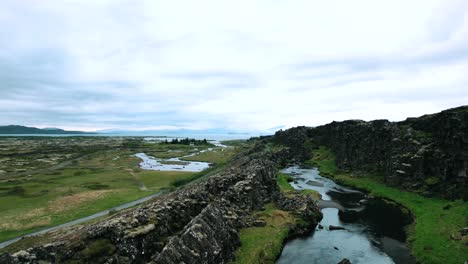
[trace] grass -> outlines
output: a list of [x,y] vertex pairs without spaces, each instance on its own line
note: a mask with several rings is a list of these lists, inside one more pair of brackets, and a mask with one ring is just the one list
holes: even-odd
[[[47,227],[57,225],[96,213],[103,210],[144,197],[162,189],[171,188],[173,181],[188,179],[195,174],[190,172],[177,172],[143,171],[138,169],[139,159],[130,156],[131,152],[115,150],[96,153],[89,156],[71,167],[29,177],[16,177],[2,183],[0,190],[0,241],[4,241],[19,236]],[[139,186],[142,182],[148,189],[144,191],[140,190]],[[134,171],[136,178],[128,171]]]
[[274,263],[282,248],[283,242],[287,237],[289,232],[290,226],[294,225],[296,220],[290,213],[278,209],[272,204],[267,204],[264,211],[260,211],[256,213],[256,216],[266,222],[266,226],[262,227],[253,227],[245,228],[240,231],[241,246],[235,253],[236,258],[233,263],[246,264],[269,263]]
[[294,194],[296,195],[298,194],[307,196],[311,198],[315,201],[321,200],[321,196],[317,191],[313,190],[296,190],[291,186],[290,182],[295,180],[294,179],[294,178],[288,175],[281,173],[277,173],[277,183],[282,193],[284,193],[286,196]]
[[[149,144],[140,140],[126,141],[124,146],[117,146],[111,139],[106,139],[110,146],[105,150],[92,147],[95,151],[84,154],[60,167],[28,171],[25,176],[13,175],[8,178],[0,179],[0,231],[0,242],[40,230],[44,228],[61,224],[105,210],[149,195],[161,190],[170,190],[206,176],[217,172],[224,167],[228,158],[236,150],[230,147],[228,151],[205,152],[210,161],[216,161],[215,165],[199,173],[178,171],[146,171],[139,168],[140,160],[132,155],[136,153],[142,152],[159,157],[166,158],[183,156],[197,151],[193,146],[170,144]],[[59,146],[67,151],[76,143],[65,141],[53,141],[55,146]],[[83,144],[93,144],[93,141],[86,139]],[[36,146],[37,155],[41,155],[41,148]],[[197,146],[198,151],[209,146]],[[18,139],[14,142],[23,143],[22,139]],[[58,149],[55,153],[60,153]]]
[[294,180],[293,177],[290,176],[282,173],[277,173],[277,183],[283,193],[287,193],[293,191],[295,191],[293,187],[290,184],[290,182]]
[[[254,213],[256,218],[264,220],[267,224],[263,227],[252,227],[241,229],[240,233],[241,245],[235,253],[236,257],[234,263],[250,264],[265,263],[274,263],[277,257],[281,252],[283,243],[287,239],[290,230],[293,226],[302,225],[307,225],[307,222],[300,217],[285,211],[277,209],[271,202],[265,206],[265,210]],[[310,190],[297,191],[289,183],[295,179],[287,174],[277,173],[277,183],[281,192],[287,195],[305,195],[315,200],[320,199],[320,195],[316,191]]]
[[[318,166],[322,174],[329,176],[338,182],[346,185],[366,190],[375,196],[390,199],[404,206],[410,210],[415,218],[415,222],[413,226],[408,229],[408,241],[411,246],[413,254],[420,263],[463,263],[468,260],[468,254],[467,241],[457,241],[452,239],[451,235],[456,233],[461,229],[467,226],[468,222],[468,204],[460,200],[456,201],[452,201],[436,198],[427,198],[414,193],[404,191],[384,185],[382,177],[370,175],[362,175],[358,177],[352,177],[347,173],[341,171],[336,168],[334,156],[332,152],[324,147],[321,147],[314,151],[312,160],[308,163]],[[447,206],[451,208],[443,210]]]
[[236,140],[225,140],[220,142],[223,144],[229,146],[241,147],[247,145],[252,144],[247,141],[249,140],[243,139],[238,139]]
[[[156,158],[163,158],[163,159],[179,157],[188,155],[201,150],[209,148],[211,146],[196,146],[196,147],[188,145],[178,144],[166,144],[150,143],[146,143],[139,149],[148,155],[152,156]],[[198,149],[199,150],[195,150],[195,148]]]
[[175,188],[183,186],[187,184],[214,174],[222,170],[226,165],[226,163],[219,163],[221,164],[216,164],[200,172],[195,173],[188,177],[177,178],[171,182],[171,187]]
[[230,148],[218,148],[211,151],[207,151],[190,157],[184,158],[181,160],[192,161],[196,161],[207,162],[217,164],[225,163],[231,159],[234,155],[236,153],[236,149],[232,147],[228,147]]

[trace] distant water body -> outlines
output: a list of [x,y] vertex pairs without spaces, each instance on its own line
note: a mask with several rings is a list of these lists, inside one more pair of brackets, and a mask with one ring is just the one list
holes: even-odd
[[85,134],[0,134],[0,137],[60,137],[154,137],[159,138],[163,137],[172,138],[190,138],[199,139],[222,140],[247,139],[254,137],[266,134],[250,133],[233,133],[213,134],[191,133],[143,133],[133,132],[131,133],[107,133]]

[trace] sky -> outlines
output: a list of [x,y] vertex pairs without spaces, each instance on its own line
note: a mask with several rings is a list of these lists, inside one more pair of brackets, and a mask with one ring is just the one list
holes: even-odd
[[468,0],[356,0],[352,1],[338,0],[205,1],[109,0],[2,0],[0,11],[0,125],[15,124],[42,127],[56,127],[89,131],[108,129],[143,130],[172,129],[225,129],[235,131],[264,131],[301,125],[314,126],[349,119],[388,119],[394,121],[468,104]]

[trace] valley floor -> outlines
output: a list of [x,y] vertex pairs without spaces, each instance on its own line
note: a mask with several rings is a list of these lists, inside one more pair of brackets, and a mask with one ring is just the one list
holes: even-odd
[[[132,155],[141,151],[158,158],[167,158],[178,157],[213,147],[209,145],[196,146],[176,144],[158,144],[146,142],[141,138],[68,138],[49,138],[44,139],[40,138],[11,138],[1,139],[0,145],[4,150],[0,156],[1,166],[5,172],[0,179],[0,242],[49,227],[58,225],[96,213],[152,194],[162,190],[169,190],[198,178],[207,172],[161,171],[146,171],[139,168],[140,159]],[[215,164],[208,171],[212,170],[226,162],[236,152],[233,147],[222,151],[216,147],[211,151],[190,157],[191,160],[208,162]]]

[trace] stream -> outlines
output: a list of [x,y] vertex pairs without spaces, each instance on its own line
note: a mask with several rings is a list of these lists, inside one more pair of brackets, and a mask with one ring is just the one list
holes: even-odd
[[[366,194],[348,187],[340,186],[330,179],[322,177],[317,169],[304,169],[294,166],[283,170],[281,172],[292,176],[295,181],[290,183],[295,189],[300,190],[308,189],[318,191],[322,197],[318,204],[323,214],[323,218],[312,233],[308,236],[294,239],[286,243],[281,254],[276,263],[285,264],[337,263],[346,258],[353,264],[362,263],[384,264],[389,263],[415,263],[409,249],[403,241],[405,240],[404,226],[399,224],[401,217],[395,214],[386,216],[388,221],[375,221],[381,218],[371,216],[376,213],[380,215],[382,208],[372,213],[373,207],[367,205],[369,198]],[[367,212],[363,216],[371,215],[368,217],[343,221],[340,211],[355,212]],[[330,226],[342,228],[337,230],[330,230]],[[374,202],[380,199],[372,198]]]
[[[210,151],[213,151],[213,147],[198,151],[199,150],[195,149],[196,151],[190,154],[184,156],[166,159],[149,156],[144,153],[138,153],[133,156],[137,157],[141,159],[140,168],[146,170],[169,171],[199,172],[204,170],[208,168],[211,164],[207,162],[192,161],[182,160],[185,158],[192,157],[199,154]],[[210,143],[217,147],[221,148],[222,152],[227,146],[216,140],[211,140]],[[145,138],[146,141],[155,142],[161,141],[161,138],[153,137],[155,138]],[[163,138],[166,140],[172,140],[172,138]]]

